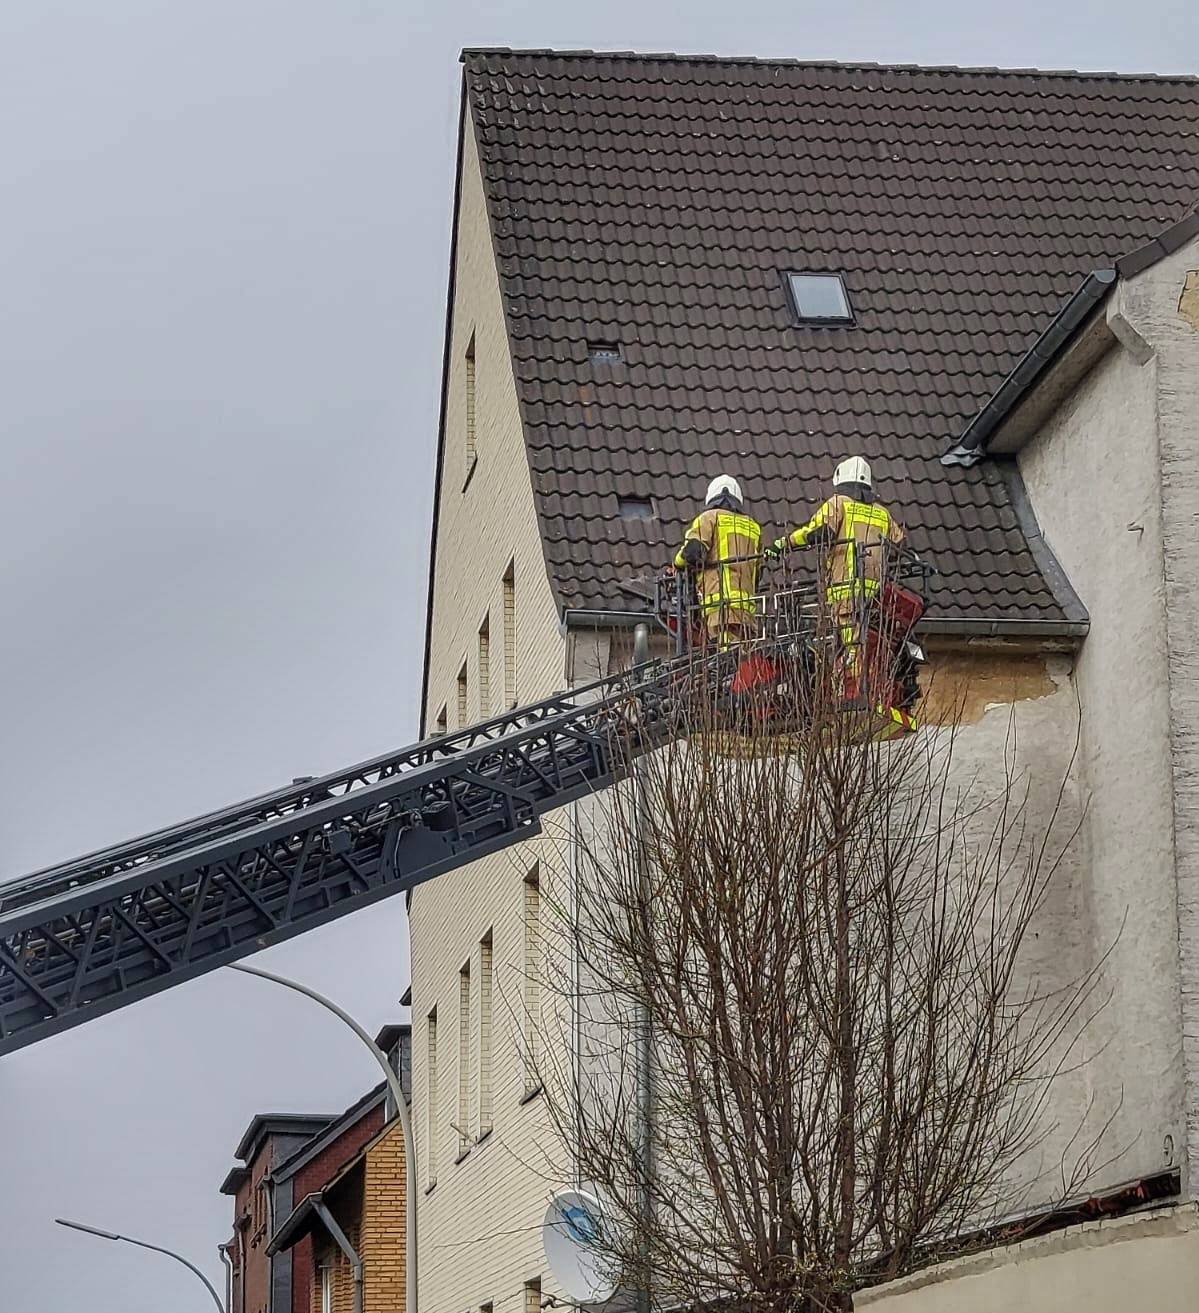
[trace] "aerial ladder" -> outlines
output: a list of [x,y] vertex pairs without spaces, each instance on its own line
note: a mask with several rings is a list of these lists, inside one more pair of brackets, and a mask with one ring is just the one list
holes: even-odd
[[[0,1055],[14,1050],[220,967],[540,833],[542,816],[618,781],[639,755],[686,731],[686,710],[697,689],[718,689],[731,713],[748,702],[755,715],[771,716],[777,690],[813,667],[815,581],[773,587],[761,596],[762,632],[732,652],[706,648],[681,577],[667,573],[654,584],[657,620],[673,641],[674,654],[635,665],[623,673],[327,775],[309,779],[0,885]],[[878,738],[914,729],[911,634],[924,602],[910,586],[928,572],[914,560],[899,567],[861,619],[867,675],[839,691],[847,709],[865,710],[878,724]]]

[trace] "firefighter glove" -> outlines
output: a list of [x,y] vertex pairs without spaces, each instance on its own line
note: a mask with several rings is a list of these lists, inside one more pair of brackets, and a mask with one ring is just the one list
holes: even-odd
[[689,539],[682,548],[682,556],[688,567],[694,570],[699,568],[703,565],[706,554],[706,550],[703,544],[695,539]]

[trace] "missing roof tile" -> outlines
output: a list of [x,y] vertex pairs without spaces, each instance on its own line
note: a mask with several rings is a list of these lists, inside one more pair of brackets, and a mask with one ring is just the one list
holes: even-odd
[[593,362],[606,363],[620,362],[622,358],[620,344],[614,341],[606,340],[597,340],[586,343],[589,357]]
[[656,512],[653,499],[648,497],[628,496],[618,496],[618,508],[621,519],[630,520],[645,520],[655,518]]

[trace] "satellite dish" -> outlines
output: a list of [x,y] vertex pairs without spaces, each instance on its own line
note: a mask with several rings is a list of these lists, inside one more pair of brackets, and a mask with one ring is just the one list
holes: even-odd
[[616,1292],[617,1283],[609,1269],[611,1258],[597,1251],[596,1242],[599,1234],[602,1205],[595,1195],[579,1190],[566,1190],[554,1195],[547,1209],[542,1230],[544,1251],[550,1270],[568,1298],[579,1304],[604,1303]]

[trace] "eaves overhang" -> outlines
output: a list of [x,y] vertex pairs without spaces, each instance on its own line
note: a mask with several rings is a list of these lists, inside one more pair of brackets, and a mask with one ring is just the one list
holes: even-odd
[[337,1114],[312,1114],[264,1113],[253,1116],[233,1155],[244,1162],[249,1162],[256,1154],[262,1140],[270,1134],[283,1134],[309,1136],[317,1134],[336,1118]]
[[[386,1052],[393,1048],[402,1038],[411,1036],[411,1023],[400,1023],[387,1023],[379,1031],[374,1038],[375,1045]],[[408,1007],[408,1004],[401,1004]]]
[[219,1188],[219,1192],[225,1195],[235,1196],[250,1175],[249,1168],[242,1166],[234,1166],[227,1174]]
[[948,617],[924,619],[920,625],[919,634],[955,638],[1052,639],[1069,639],[1079,641],[1087,635],[1090,625],[1087,619],[1060,620]]

